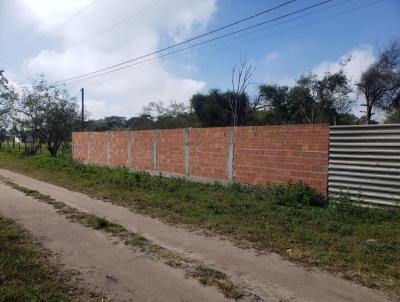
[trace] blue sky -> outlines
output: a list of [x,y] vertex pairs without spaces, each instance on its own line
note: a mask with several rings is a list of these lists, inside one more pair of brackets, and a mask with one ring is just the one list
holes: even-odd
[[[112,114],[129,116],[139,113],[142,107],[151,101],[162,101],[167,103],[171,100],[187,102],[193,93],[215,88],[229,89],[232,68],[244,56],[256,67],[254,83],[292,84],[296,77],[311,70],[318,74],[338,70],[338,61],[352,54],[352,62],[345,71],[354,82],[366,67],[373,62],[378,47],[384,47],[390,38],[400,37],[400,0],[381,1],[366,7],[336,16],[331,15],[376,2],[372,0],[335,0],[320,7],[295,16],[302,17],[284,24],[275,24],[285,19],[263,26],[264,30],[252,34],[246,33],[198,48],[141,66],[134,67],[132,71],[68,85],[71,95],[76,95],[80,87],[86,87],[89,110],[94,118]],[[236,0],[167,0],[157,1],[99,0],[81,14],[28,49],[15,56],[0,61],[0,68],[4,68],[11,79],[19,84],[27,83],[29,78],[43,72],[52,82],[85,73],[156,50],[171,43],[178,42],[277,5],[286,1]],[[0,59],[41,37],[91,2],[87,0],[17,0],[13,1],[0,1]],[[227,30],[224,33],[286,14],[317,3],[323,0],[299,0],[294,3]],[[137,17],[77,47],[67,47],[84,39],[96,32],[142,10]],[[302,25],[328,17],[330,18],[307,26]],[[359,111],[356,105],[354,111]]]
[[[383,47],[387,44],[388,38],[400,37],[400,1],[393,0],[379,3],[372,6],[338,16],[288,32],[264,38],[251,43],[243,45],[196,60],[199,74],[207,76],[207,87],[230,87],[230,77],[226,75],[239,60],[241,56],[247,56],[257,67],[256,82],[273,81],[294,77],[309,70],[324,61],[336,61],[344,54],[349,52],[353,49],[368,46],[374,47],[378,46]],[[218,15],[211,24],[216,27],[227,23],[234,19],[239,19],[247,15],[264,9],[266,1],[234,1],[224,0],[219,2],[220,8]],[[312,16],[265,31],[265,34],[256,34],[255,38],[306,23],[343,11],[373,2],[363,0],[361,1],[347,1],[347,3]],[[301,1],[287,9],[281,11],[290,11],[294,8],[301,8],[317,1]],[[275,58],[268,61],[264,60],[268,54],[276,54]],[[274,4],[281,3],[278,1],[270,1]],[[274,12],[273,16],[282,15]],[[335,3],[342,3],[342,0]],[[266,18],[258,18],[262,20]]]

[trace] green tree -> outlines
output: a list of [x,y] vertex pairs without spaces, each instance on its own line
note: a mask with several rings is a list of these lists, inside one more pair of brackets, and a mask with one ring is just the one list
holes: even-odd
[[[250,110],[250,103],[248,95],[244,93],[239,95],[229,91],[223,93],[217,89],[213,89],[207,94],[203,94],[199,93],[194,95],[191,99],[191,104],[200,123],[204,127],[231,126],[234,120],[237,126],[246,124],[248,120],[248,114]],[[235,100],[235,110],[232,111],[231,103],[234,98]]]
[[115,116],[104,117],[104,123],[106,127],[106,130],[121,130],[125,128],[126,118],[127,117]]
[[290,116],[288,100],[289,86],[268,85],[264,84],[259,86],[259,94],[258,99],[264,104],[266,109],[262,110],[258,110],[256,118],[257,123],[262,124],[283,124],[291,122],[291,116]]
[[194,127],[198,127],[199,123],[196,116],[188,106],[183,103],[176,102],[172,101],[169,105],[165,105],[161,102],[152,102],[147,106],[143,108],[143,112],[142,117],[148,117],[153,123],[147,123],[150,127],[160,129],[170,129],[177,128]]
[[53,157],[56,155],[62,143],[70,140],[72,131],[78,128],[80,117],[77,104],[69,96],[66,90],[61,90],[56,87],[48,85],[45,79],[42,76],[39,81],[33,83],[33,85],[24,87],[19,97],[9,104],[9,109],[12,118],[18,127],[25,133],[29,133],[32,140],[32,144],[28,152],[32,154],[36,153],[42,143]]
[[369,124],[373,115],[375,114],[374,110],[379,109],[389,112],[388,111],[394,110],[395,100],[399,98],[400,92],[400,41],[394,39],[384,51],[379,54],[378,58],[362,75],[360,82],[357,84],[359,93],[361,93],[365,98],[366,102],[364,105],[366,108],[366,123]]
[[4,129],[8,128],[10,121],[10,103],[16,99],[17,95],[14,89],[9,83],[8,79],[5,77],[4,72],[3,70],[0,70],[0,127],[4,128]]
[[295,117],[296,121],[312,124],[317,123],[325,123],[336,124],[338,119],[341,114],[346,114],[351,110],[352,102],[348,95],[351,91],[349,82],[342,70],[336,73],[326,73],[320,80],[316,75],[311,73],[300,77],[295,87],[290,90],[289,95],[289,109],[291,114]]
[[126,122],[126,125],[127,129],[133,130],[136,129],[153,129],[155,128],[153,118],[151,115],[146,114],[142,114],[137,117],[133,117],[129,118]]
[[264,122],[269,124],[296,123],[307,123],[311,124],[320,123],[325,123],[336,124],[342,121],[348,121],[343,117],[348,117],[353,102],[349,96],[351,90],[349,81],[343,71],[335,73],[326,73],[319,79],[316,74],[311,73],[301,76],[293,87],[270,85],[263,85],[259,86],[259,97],[262,101],[264,110],[263,118],[270,120]]
[[400,95],[398,95],[393,101],[391,106],[393,110],[391,110],[385,121],[385,123],[400,123]]

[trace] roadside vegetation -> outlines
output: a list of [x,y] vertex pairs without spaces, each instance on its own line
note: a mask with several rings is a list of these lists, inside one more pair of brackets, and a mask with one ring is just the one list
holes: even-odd
[[327,204],[324,198],[308,187],[302,184],[287,184],[268,188],[234,185],[228,186],[193,183],[182,179],[173,179],[151,176],[144,173],[131,173],[125,169],[115,169],[79,164],[65,158],[44,155],[26,156],[10,151],[0,153],[0,167],[19,172],[129,208],[133,211],[161,219],[171,224],[182,225],[189,229],[227,237],[243,248],[253,247],[261,251],[275,251],[290,260],[299,262],[306,266],[319,267],[373,288],[385,289],[400,295],[400,209],[388,208],[371,208],[359,207],[351,203],[344,198],[334,203]]
[[106,301],[102,296],[86,290],[77,287],[68,272],[62,271],[54,257],[50,257],[49,253],[36,242],[29,233],[19,226],[13,221],[5,218],[0,215],[0,301],[45,301],[50,302],[87,301]]

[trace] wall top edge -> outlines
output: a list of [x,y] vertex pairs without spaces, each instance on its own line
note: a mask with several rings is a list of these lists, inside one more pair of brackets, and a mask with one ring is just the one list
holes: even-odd
[[[103,133],[124,132],[130,132],[151,131],[155,130],[164,131],[173,130],[196,129],[228,129],[233,128],[237,129],[256,128],[281,128],[304,127],[320,127],[333,128],[328,126],[330,125],[326,124],[322,123],[324,124],[288,124],[266,125],[247,126],[225,127],[195,127],[179,128],[157,129],[134,130],[121,130],[99,131],[85,131],[83,132],[79,131],[75,131],[71,133]],[[340,126],[333,126],[336,127],[342,127]],[[359,125],[354,125],[357,126]]]

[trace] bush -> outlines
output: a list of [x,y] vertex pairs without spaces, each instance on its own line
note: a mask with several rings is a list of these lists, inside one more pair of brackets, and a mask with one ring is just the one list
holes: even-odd
[[307,206],[322,207],[326,207],[328,204],[327,199],[309,186],[301,182],[297,183],[289,183],[277,186],[273,188],[275,199],[275,203],[282,205],[294,207]]

